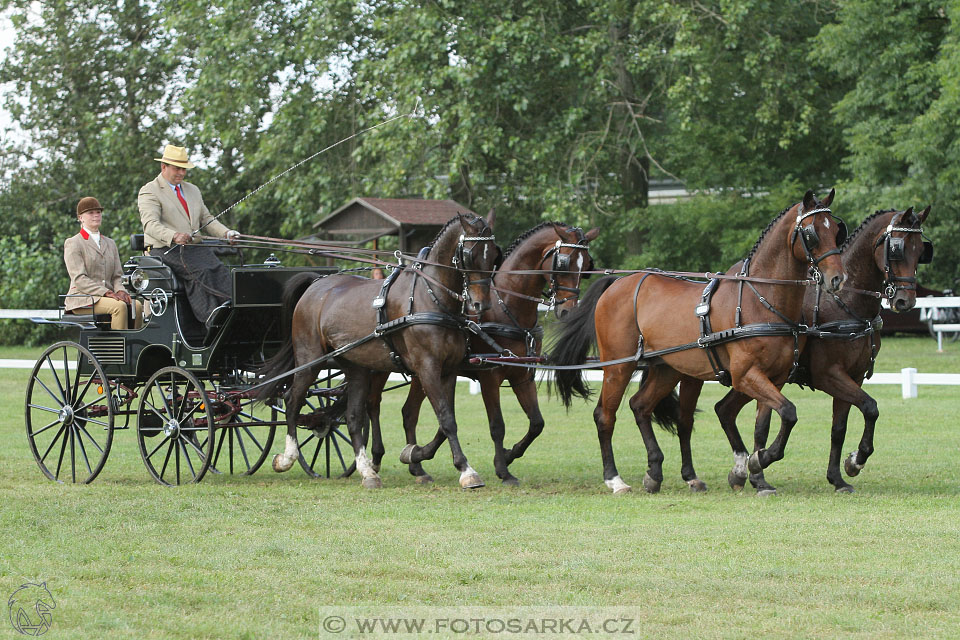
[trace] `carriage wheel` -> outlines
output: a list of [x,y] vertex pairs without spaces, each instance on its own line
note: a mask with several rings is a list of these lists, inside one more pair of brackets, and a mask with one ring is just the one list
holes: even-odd
[[27,435],[32,453],[44,475],[57,482],[89,483],[94,480],[105,464],[112,442],[114,430],[114,410],[109,383],[100,364],[89,350],[75,342],[57,342],[43,352],[33,369],[26,389],[25,418]]
[[342,478],[352,474],[353,458],[353,446],[346,429],[344,416],[335,404],[338,400],[342,401],[342,393],[345,387],[343,383],[333,379],[332,375],[315,384],[308,394],[300,413],[298,425],[299,462],[306,473],[315,478],[323,477],[330,478],[333,473]]
[[[268,457],[275,436],[276,425],[269,426],[249,424],[266,420],[253,414],[254,400],[242,398],[239,402],[239,412],[229,418],[227,422],[218,424],[216,431],[218,435],[215,445],[211,467],[214,471],[234,475],[250,475],[256,472]],[[271,410],[271,419],[275,422],[275,410]]]
[[200,482],[210,465],[214,440],[214,423],[212,410],[202,384],[192,373],[178,367],[166,367],[156,372],[144,386],[138,411],[137,435],[141,456],[152,477],[161,484],[171,486]]

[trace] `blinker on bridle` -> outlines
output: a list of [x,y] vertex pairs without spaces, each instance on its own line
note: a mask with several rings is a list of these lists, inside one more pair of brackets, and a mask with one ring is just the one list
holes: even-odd
[[[840,246],[847,237],[847,227],[843,220],[833,215],[831,210],[827,207],[818,207],[803,213],[802,205],[797,215],[794,229],[791,238],[791,247],[795,242],[798,234],[803,248],[811,267],[812,279],[819,285],[823,280],[823,275],[819,268],[819,263],[831,255],[841,254]],[[838,228],[835,248],[826,252],[818,258],[814,258],[812,250],[818,248],[820,243],[819,237],[813,223],[803,225],[803,220],[819,213],[827,213],[836,221]]]
[[905,237],[893,237],[893,232],[910,233],[920,233],[923,239],[923,248],[917,264],[929,264],[933,257],[933,244],[923,233],[922,227],[896,227],[892,220],[884,232],[877,240],[875,248],[884,243],[884,270],[885,276],[883,293],[888,299],[892,300],[900,290],[916,290],[917,280],[915,276],[904,277],[892,275],[891,270],[891,262],[905,261]]
[[[470,295],[470,288],[475,285],[490,287],[492,283],[492,270],[486,278],[471,279],[470,274],[473,269],[473,250],[477,247],[477,243],[486,242],[492,243],[495,250],[499,253],[500,249],[495,243],[495,237],[492,233],[488,236],[470,236],[460,235],[457,248],[452,259],[452,265],[461,271],[463,282],[462,300],[465,304]],[[472,242],[476,243],[469,249],[465,249],[464,242]]]
[[[577,287],[568,287],[560,285],[556,277],[559,272],[569,273],[572,253],[561,253],[560,249],[565,247],[589,252],[587,245],[579,243],[567,243],[559,238],[553,248],[546,252],[542,258],[541,263],[549,257],[552,257],[550,272],[549,288],[544,293],[544,297],[548,299],[548,307],[552,310],[556,309],[557,305],[579,297],[580,293],[579,285],[582,269],[577,271]],[[556,296],[561,292],[573,294],[558,301]],[[581,236],[582,232],[577,229]]]

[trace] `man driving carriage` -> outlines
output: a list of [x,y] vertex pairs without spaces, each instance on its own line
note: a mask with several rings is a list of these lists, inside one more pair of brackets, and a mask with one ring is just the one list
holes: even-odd
[[185,285],[188,298],[194,315],[208,327],[216,324],[217,310],[228,304],[231,296],[231,278],[228,270],[215,254],[212,248],[198,244],[201,230],[205,235],[224,238],[233,243],[240,233],[229,229],[212,216],[203,201],[199,188],[184,180],[187,170],[196,167],[189,159],[185,148],[167,144],[161,157],[154,160],[161,162],[160,175],[140,189],[138,196],[138,206],[144,230],[144,243],[149,254],[161,260]]

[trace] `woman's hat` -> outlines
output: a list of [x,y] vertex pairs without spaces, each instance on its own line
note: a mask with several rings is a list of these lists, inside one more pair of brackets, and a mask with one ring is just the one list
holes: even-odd
[[154,160],[182,168],[190,169],[196,166],[189,161],[185,147],[179,147],[171,145],[166,145],[163,153],[163,157]]
[[84,197],[78,202],[77,209],[77,216],[89,211],[98,210],[102,212],[103,208],[95,197]]

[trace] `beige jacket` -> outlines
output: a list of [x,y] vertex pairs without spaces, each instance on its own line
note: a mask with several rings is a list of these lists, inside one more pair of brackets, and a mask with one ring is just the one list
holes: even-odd
[[107,291],[125,291],[122,279],[122,266],[117,247],[114,241],[101,233],[99,248],[96,242],[82,231],[67,239],[64,244],[64,260],[71,282],[65,302],[65,310],[70,311],[77,308],[91,305],[99,300]]
[[[138,195],[138,206],[144,230],[144,245],[155,247],[168,247],[172,245],[175,233],[193,234],[203,225],[209,223],[203,230],[202,235],[224,238],[229,229],[218,221],[214,220],[204,203],[199,189],[191,183],[181,182],[181,190],[189,210],[189,219],[171,185],[159,174],[156,179],[148,183],[141,188]],[[199,234],[194,237],[194,242],[199,242],[201,238]]]

